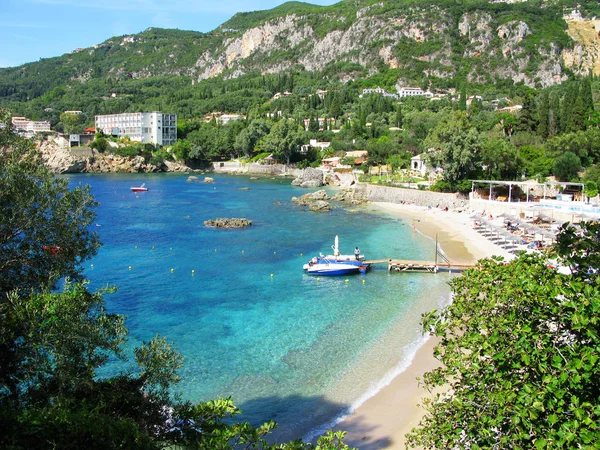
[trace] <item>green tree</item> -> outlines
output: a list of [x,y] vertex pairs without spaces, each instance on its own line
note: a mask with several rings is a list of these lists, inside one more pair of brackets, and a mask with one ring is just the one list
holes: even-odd
[[484,142],[481,150],[482,160],[482,164],[486,171],[489,179],[496,180],[514,180],[519,176],[522,168],[522,164],[519,157],[518,150],[509,142],[503,139],[492,139]]
[[289,120],[281,120],[272,127],[270,132],[263,140],[262,150],[276,155],[289,164],[293,156],[298,153],[301,146],[304,142],[304,134],[294,122]]
[[581,168],[581,161],[579,157],[575,154],[569,151],[555,159],[554,164],[553,173],[559,180],[564,181],[570,181],[576,179]]
[[40,289],[53,287],[58,280],[65,277],[77,279],[81,276],[80,264],[94,255],[99,247],[98,235],[90,227],[95,218],[93,209],[96,205],[88,186],[79,186],[70,191],[67,179],[54,177],[44,165],[39,154],[28,141],[18,137],[5,140],[6,144],[0,144],[0,274],[0,300],[13,290],[20,289],[23,294],[27,294],[31,288]]
[[434,167],[440,167],[444,169],[444,180],[449,182],[454,189],[458,181],[473,176],[479,169],[480,163],[481,137],[477,130],[469,124],[465,111],[455,111],[438,124],[432,131],[425,141],[425,145],[431,150],[425,154]]
[[564,275],[548,265],[547,255],[541,254],[522,254],[508,264],[500,258],[480,260],[476,267],[450,282],[455,295],[452,304],[439,312],[433,311],[423,317],[424,328],[441,338],[434,354],[443,366],[424,375],[424,384],[429,390],[442,388],[442,392],[424,402],[426,415],[408,437],[410,445],[433,449],[462,448],[597,448],[600,444],[600,410],[597,406],[600,389],[600,367],[597,349],[600,344],[600,321],[596,312],[600,306],[600,286],[596,269],[600,263],[600,223],[583,223],[582,228],[564,227],[558,237],[556,256],[561,264],[571,268],[572,275]]
[[80,134],[83,130],[83,125],[81,121],[81,114],[65,113],[60,113],[60,120],[62,124],[64,133],[67,134]]
[[599,193],[598,189],[598,185],[594,181],[590,181],[585,184],[584,194],[589,198],[595,198],[598,194]]

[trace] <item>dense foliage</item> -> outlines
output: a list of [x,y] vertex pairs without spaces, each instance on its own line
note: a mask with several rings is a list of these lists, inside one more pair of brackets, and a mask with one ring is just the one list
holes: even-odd
[[[94,218],[95,201],[85,186],[70,190],[65,180],[56,179],[36,158],[37,152],[29,141],[12,134],[9,127],[0,127],[0,444],[1,448],[14,450],[55,448],[68,449],[160,449],[179,444],[191,448],[210,450],[239,448],[307,450],[341,450],[349,448],[342,442],[344,432],[339,432],[320,437],[316,445],[299,441],[282,444],[267,443],[266,439],[276,424],[272,421],[256,427],[232,419],[240,412],[229,398],[198,404],[180,401],[172,392],[172,386],[179,381],[177,370],[184,361],[167,340],[158,336],[134,350],[135,366],[114,376],[102,378],[99,371],[110,359],[125,359],[123,348],[127,333],[123,316],[106,311],[103,295],[111,291],[90,292],[80,273],[81,263],[94,254],[99,244],[96,235],[87,231]],[[6,124],[7,114],[2,110],[0,120]],[[62,288],[56,285],[62,278]]]
[[[452,304],[440,312],[434,311],[423,318],[424,327],[441,339],[434,353],[444,366],[425,375],[424,384],[429,389],[442,389],[425,403],[427,414],[410,436],[411,444],[433,449],[463,448],[597,448],[600,444],[600,359],[598,353],[600,342],[600,324],[598,313],[600,306],[600,223],[583,222],[577,226],[566,224],[561,230],[552,254],[524,254],[507,264],[498,259],[486,259],[451,283],[455,296]],[[558,265],[569,269],[569,275],[548,264],[548,256],[555,256]]]

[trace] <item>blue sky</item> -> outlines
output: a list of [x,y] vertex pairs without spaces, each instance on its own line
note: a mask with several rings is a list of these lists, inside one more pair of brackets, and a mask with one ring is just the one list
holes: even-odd
[[[207,32],[212,30],[238,12],[252,11],[269,9],[286,2],[281,0],[65,0],[0,0],[0,67],[11,67],[67,53],[77,48],[85,48],[104,41],[110,37],[138,33],[149,27],[174,28]],[[308,0],[307,4],[330,5],[341,0]]]

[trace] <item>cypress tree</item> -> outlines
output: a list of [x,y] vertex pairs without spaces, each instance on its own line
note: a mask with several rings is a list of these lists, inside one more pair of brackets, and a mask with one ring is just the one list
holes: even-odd
[[462,84],[459,99],[458,109],[462,111],[466,111],[467,109],[466,101],[467,99],[467,85],[466,81]]
[[585,114],[588,116],[594,111],[594,105],[592,92],[590,78],[586,76],[582,81],[580,85],[580,95],[582,99],[582,102]]
[[524,100],[519,118],[518,127],[519,131],[531,132],[531,131],[535,132],[537,130],[536,111],[535,104],[533,98],[531,94],[527,94]]
[[569,124],[568,132],[575,132],[583,130],[586,128],[586,123],[587,115],[585,114],[583,102],[582,97],[578,95],[575,99],[572,109]]
[[538,113],[538,126],[537,130],[538,134],[544,137],[548,137],[550,133],[550,109],[549,96],[547,91],[543,91],[540,96],[537,113]]
[[559,133],[560,129],[560,97],[557,92],[555,92],[549,95],[549,113],[548,128],[549,136],[553,136]]

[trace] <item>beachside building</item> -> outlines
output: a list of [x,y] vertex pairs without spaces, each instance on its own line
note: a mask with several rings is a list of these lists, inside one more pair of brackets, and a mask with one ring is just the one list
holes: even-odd
[[327,168],[333,168],[339,165],[342,158],[338,157],[330,157],[332,158],[328,158],[322,159],[322,167]]
[[127,137],[133,141],[158,145],[165,146],[174,144],[177,139],[177,114],[164,114],[156,111],[151,113],[140,113],[142,112],[105,115],[99,115],[95,116],[95,128],[107,135],[117,136],[121,138]]
[[428,172],[426,162],[422,157],[422,155],[417,155],[411,158],[411,170],[419,172],[422,176],[426,176]]

